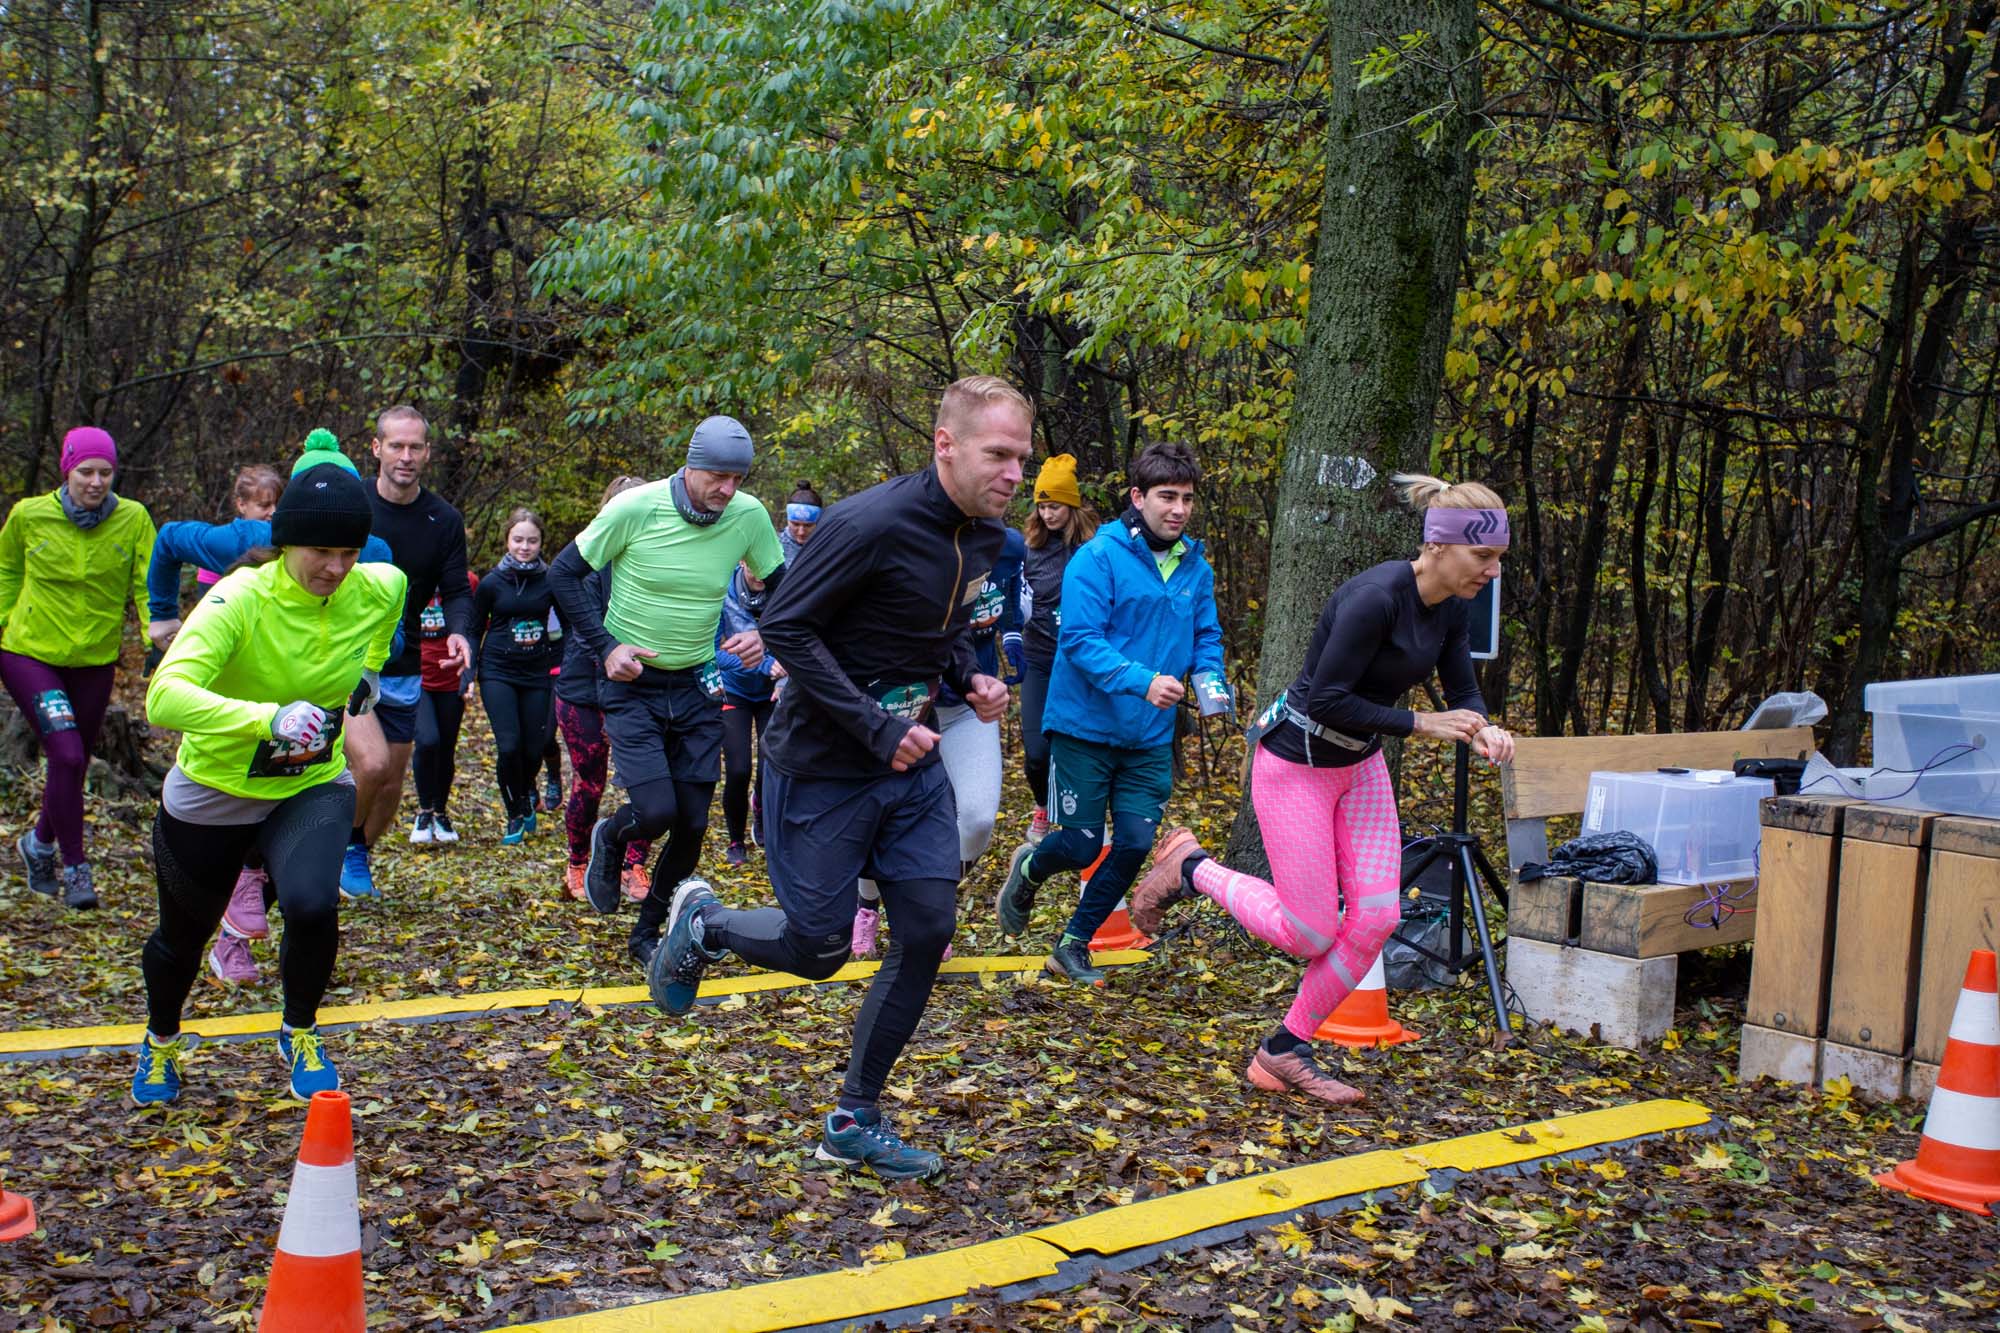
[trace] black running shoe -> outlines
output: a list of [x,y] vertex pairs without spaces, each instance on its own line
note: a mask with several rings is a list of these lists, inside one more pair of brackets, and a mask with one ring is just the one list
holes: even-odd
[[590,853],[585,875],[585,890],[590,905],[601,914],[614,914],[619,907],[621,874],[625,849],[610,837],[611,818],[607,816],[596,821],[591,832]]

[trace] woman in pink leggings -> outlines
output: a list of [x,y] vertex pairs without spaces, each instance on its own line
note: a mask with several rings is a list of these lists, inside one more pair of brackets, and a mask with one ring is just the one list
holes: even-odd
[[[1362,1101],[1362,1092],[1330,1076],[1317,1064],[1310,1041],[1320,1025],[1365,975],[1399,921],[1401,840],[1393,789],[1380,748],[1383,735],[1467,742],[1495,763],[1512,758],[1513,738],[1487,720],[1472,668],[1468,637],[1468,602],[1496,575],[1509,540],[1504,502],[1485,485],[1400,474],[1394,478],[1406,502],[1424,512],[1423,547],[1417,559],[1384,562],[1344,582],[1323,605],[1299,676],[1252,726],[1252,796],[1273,873],[1273,883],[1228,868],[1202,850],[1188,829],[1170,830],[1156,850],[1153,868],[1131,895],[1134,926],[1153,936],[1171,904],[1205,895],[1225,907],[1254,936],[1308,962],[1299,990],[1284,1020],[1259,1044],[1246,1073],[1253,1085],[1345,1105]],[[1437,672],[1451,710],[1426,714],[1397,706],[1402,695]]]

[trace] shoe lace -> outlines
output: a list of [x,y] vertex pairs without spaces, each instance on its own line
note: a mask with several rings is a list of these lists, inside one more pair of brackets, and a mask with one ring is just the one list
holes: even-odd
[[163,1043],[154,1043],[149,1039],[147,1044],[151,1057],[146,1078],[147,1085],[162,1086],[166,1083],[169,1070],[177,1077],[181,1074],[188,1052],[187,1044],[179,1038]]
[[302,1064],[307,1072],[317,1073],[323,1070],[325,1062],[322,1053],[322,1040],[316,1031],[300,1031],[292,1034],[293,1064]]

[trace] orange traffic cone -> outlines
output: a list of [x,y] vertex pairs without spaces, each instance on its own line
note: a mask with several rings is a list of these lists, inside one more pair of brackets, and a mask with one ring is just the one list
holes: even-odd
[[[1094,954],[1144,948],[1151,943],[1151,939],[1138,931],[1130,920],[1127,900],[1122,896],[1113,911],[1099,927],[1089,942],[1089,948]],[[1080,873],[1081,886],[1087,886],[1092,876],[1102,864],[1111,850],[1111,843],[1108,837],[1098,857]]]
[[1403,1026],[1389,1015],[1387,1007],[1385,977],[1379,952],[1363,980],[1321,1025],[1314,1035],[1315,1040],[1330,1041],[1349,1047],[1365,1048],[1400,1044],[1418,1039],[1420,1034]]
[[350,1099],[344,1091],[319,1091],[312,1096],[259,1325],[260,1333],[365,1333],[362,1266]]
[[1916,1157],[1874,1178],[1880,1186],[1985,1216],[1993,1216],[1992,1204],[2000,1201],[2000,984],[1996,983],[1996,952],[1982,949],[1972,951]]
[[0,1242],[22,1239],[35,1231],[38,1225],[34,1208],[30,1200],[23,1196],[0,1189]]

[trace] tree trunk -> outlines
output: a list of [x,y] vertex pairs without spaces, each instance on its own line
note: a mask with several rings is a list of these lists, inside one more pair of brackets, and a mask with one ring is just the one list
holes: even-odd
[[[1263,638],[1256,682],[1258,704],[1275,696],[1299,670],[1319,609],[1339,583],[1379,561],[1414,551],[1417,525],[1395,505],[1386,474],[1427,464],[1473,180],[1469,117],[1480,104],[1476,5],[1467,0],[1330,0],[1327,170],[1303,354],[1279,482]],[[1425,38],[1390,77],[1365,88],[1357,86],[1361,58],[1419,32]],[[1247,789],[1228,848],[1231,863],[1254,871],[1266,865]]]

